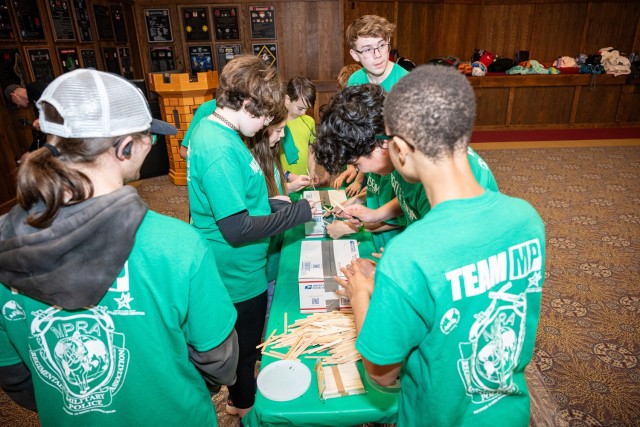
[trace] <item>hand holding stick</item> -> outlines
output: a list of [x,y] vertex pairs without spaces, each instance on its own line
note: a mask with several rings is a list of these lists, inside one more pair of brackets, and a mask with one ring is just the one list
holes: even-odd
[[[358,232],[362,232],[366,230],[365,229],[364,222],[360,221],[358,217],[352,216],[351,218],[356,220],[359,221],[358,228]],[[344,212],[345,211],[345,207],[338,202],[331,198],[330,199],[331,203],[339,208]],[[350,221],[353,222],[355,221]]]

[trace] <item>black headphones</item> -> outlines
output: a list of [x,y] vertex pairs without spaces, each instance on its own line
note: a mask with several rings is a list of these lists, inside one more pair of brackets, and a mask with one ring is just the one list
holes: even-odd
[[122,149],[122,158],[118,153],[120,146],[124,140],[125,139],[118,141],[114,146],[116,157],[121,160],[123,160],[123,158],[127,158],[131,156],[133,140],[132,138]]
[[132,146],[133,140],[132,140],[128,142],[127,145],[123,148],[122,153],[125,157],[129,157],[131,156]]

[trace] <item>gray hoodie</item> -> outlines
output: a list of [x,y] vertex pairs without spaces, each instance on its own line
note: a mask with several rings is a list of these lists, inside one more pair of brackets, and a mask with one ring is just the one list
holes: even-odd
[[48,304],[71,310],[90,306],[98,303],[118,276],[132,249],[137,231],[148,209],[133,187],[125,186],[104,196],[95,197],[74,205],[63,207],[48,228],[34,228],[26,223],[27,217],[43,208],[40,203],[27,211],[16,205],[10,212],[0,218],[0,282],[24,294]]

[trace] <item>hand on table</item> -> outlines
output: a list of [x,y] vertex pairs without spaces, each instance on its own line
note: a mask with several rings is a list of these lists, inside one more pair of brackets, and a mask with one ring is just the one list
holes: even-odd
[[361,183],[357,181],[352,182],[349,186],[345,188],[345,194],[350,197],[353,197],[359,194],[359,193],[362,188],[362,183]]
[[355,179],[357,175],[357,171],[353,165],[347,165],[346,170],[341,173],[333,182],[333,187],[337,189],[341,187],[345,183],[351,183]]
[[334,220],[332,223],[326,225],[326,231],[329,236],[334,239],[338,239],[346,235],[352,234],[358,231],[356,226],[347,221]]
[[[355,260],[350,264],[340,269],[347,279],[343,279],[337,276],[334,277],[338,284],[342,286],[345,289],[339,289],[335,294],[351,299],[357,294],[370,299],[374,286],[374,275],[371,271],[371,260],[370,260],[360,258]],[[374,268],[372,272],[376,272]]]

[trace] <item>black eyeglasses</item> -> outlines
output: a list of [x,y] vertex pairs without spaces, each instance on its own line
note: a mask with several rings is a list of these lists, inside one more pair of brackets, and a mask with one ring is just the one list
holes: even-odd
[[369,47],[365,48],[360,51],[356,49],[352,49],[356,52],[365,56],[371,57],[373,56],[375,51],[377,50],[379,54],[383,55],[389,52],[390,43],[386,42],[381,44],[374,48],[375,47]]
[[146,131],[142,133],[144,135],[150,137],[152,146],[156,144],[157,140],[157,136],[156,134],[152,134],[150,131]]
[[375,138],[377,140],[393,140],[394,137],[397,136],[400,138],[410,147],[411,151],[412,151],[416,150],[414,144],[410,143],[407,139],[399,135],[389,135],[383,134],[381,135],[376,135]]

